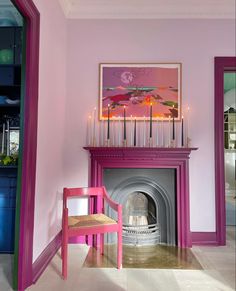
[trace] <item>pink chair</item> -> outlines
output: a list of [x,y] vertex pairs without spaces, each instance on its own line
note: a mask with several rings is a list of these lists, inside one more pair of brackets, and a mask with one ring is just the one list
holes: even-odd
[[[117,268],[120,269],[122,268],[122,206],[116,203],[110,199],[106,191],[105,187],[89,187],[87,188],[64,188],[63,195],[63,209],[62,232],[62,247],[61,251],[62,257],[62,274],[64,279],[68,278],[67,277],[67,271],[68,249],[68,241],[69,237],[81,236],[94,235],[100,234],[100,251],[102,255],[104,251],[104,233],[117,232],[118,241],[117,246]],[[95,201],[97,205],[96,214],[85,215],[79,216],[68,216],[67,199],[71,197],[82,197],[89,197],[89,201],[93,205]],[[104,214],[104,204],[105,200],[108,204],[108,205],[118,213],[117,220],[112,219]]]

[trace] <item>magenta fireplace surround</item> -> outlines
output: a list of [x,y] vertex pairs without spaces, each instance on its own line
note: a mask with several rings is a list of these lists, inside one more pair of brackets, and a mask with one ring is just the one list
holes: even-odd
[[192,150],[197,150],[197,148],[152,148],[118,147],[84,147],[84,149],[89,151],[91,160],[90,177],[90,186],[103,186],[103,171],[107,168],[172,168],[176,169],[176,188],[177,210],[177,243],[179,247],[183,248],[192,246],[192,242],[190,228],[189,199],[189,158]]

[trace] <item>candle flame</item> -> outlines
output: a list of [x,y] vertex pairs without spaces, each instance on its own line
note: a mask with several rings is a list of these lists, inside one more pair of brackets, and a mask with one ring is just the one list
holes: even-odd
[[184,116],[182,114],[182,119],[184,119]]
[[90,114],[89,117],[90,120],[92,118]]
[[108,104],[108,107],[110,107],[110,104]]
[[152,102],[150,104],[152,107]]
[[96,107],[94,107],[94,111],[96,111]]

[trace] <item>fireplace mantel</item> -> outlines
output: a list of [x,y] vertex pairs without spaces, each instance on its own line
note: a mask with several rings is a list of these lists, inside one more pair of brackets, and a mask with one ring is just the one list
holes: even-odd
[[197,148],[187,148],[179,147],[181,148],[151,147],[84,147],[84,149],[89,151],[91,155],[91,158],[100,158],[107,159],[105,158],[121,159],[119,158],[126,159],[139,159],[143,160],[154,159],[189,159],[190,154],[192,150],[197,150]]
[[171,148],[137,147],[84,147],[84,149],[90,152],[91,165],[90,172],[90,186],[103,186],[103,173],[104,169],[109,168],[172,168],[176,169],[176,178],[177,222],[177,241],[179,247],[192,247],[192,242],[190,228],[189,199],[189,160],[191,151],[198,149],[196,148]]

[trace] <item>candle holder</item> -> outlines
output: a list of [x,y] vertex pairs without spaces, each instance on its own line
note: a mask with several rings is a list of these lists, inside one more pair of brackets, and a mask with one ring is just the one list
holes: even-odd
[[127,147],[127,140],[125,140],[127,139],[123,140],[123,147]]

